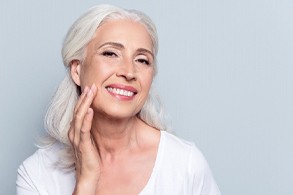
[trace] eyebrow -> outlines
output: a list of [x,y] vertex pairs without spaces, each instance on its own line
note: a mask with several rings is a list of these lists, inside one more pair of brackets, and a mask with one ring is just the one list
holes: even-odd
[[[116,42],[106,42],[104,43],[97,48],[99,49],[107,45],[110,45],[121,49],[125,49],[124,45],[120,43]],[[144,48],[139,48],[138,50],[137,48],[137,52],[146,53],[150,54],[152,57],[153,59],[154,57],[153,53],[149,50]]]

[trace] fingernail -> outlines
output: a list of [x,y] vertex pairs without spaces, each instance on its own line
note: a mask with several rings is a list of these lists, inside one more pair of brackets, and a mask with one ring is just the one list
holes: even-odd
[[87,94],[85,93],[87,93],[89,89],[87,85],[84,89],[83,93]]
[[94,83],[91,88],[91,89],[94,94],[97,89],[96,85]]
[[87,94],[87,96],[91,96],[93,93],[91,89],[90,89]]
[[92,109],[90,108],[88,108],[87,112],[89,115],[92,111]]

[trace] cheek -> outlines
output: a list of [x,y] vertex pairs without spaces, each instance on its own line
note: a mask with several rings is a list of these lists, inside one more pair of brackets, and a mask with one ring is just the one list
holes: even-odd
[[94,82],[98,88],[101,87],[102,83],[112,75],[114,70],[105,64],[99,63],[94,63],[84,68],[84,69],[81,75],[81,84],[83,87],[87,86],[91,86]]
[[142,81],[143,86],[147,92],[149,91],[153,81],[153,74],[151,73],[149,74],[145,74],[143,78],[142,79],[143,83]]

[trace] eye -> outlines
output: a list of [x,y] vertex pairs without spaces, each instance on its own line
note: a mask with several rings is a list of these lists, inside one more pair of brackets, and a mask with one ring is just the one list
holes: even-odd
[[141,58],[137,59],[136,61],[142,64],[149,65],[150,65],[150,62],[148,60]]
[[109,57],[117,57],[117,54],[115,52],[109,51],[105,51],[101,54],[104,56]]
[[139,53],[138,53],[135,58],[135,62],[139,64],[150,66],[153,64],[153,60],[152,56],[147,53],[143,52]]

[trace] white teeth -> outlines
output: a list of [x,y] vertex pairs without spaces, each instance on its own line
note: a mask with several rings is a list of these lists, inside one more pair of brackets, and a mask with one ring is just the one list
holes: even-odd
[[116,94],[125,96],[129,96],[129,97],[134,95],[134,93],[133,92],[121,89],[114,88],[108,87],[107,86],[107,90],[111,92]]

